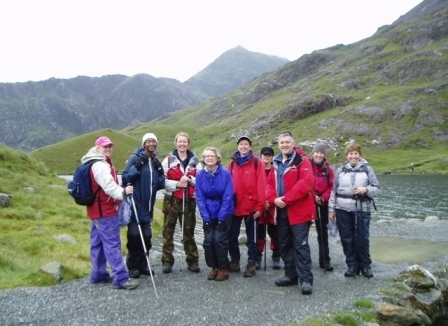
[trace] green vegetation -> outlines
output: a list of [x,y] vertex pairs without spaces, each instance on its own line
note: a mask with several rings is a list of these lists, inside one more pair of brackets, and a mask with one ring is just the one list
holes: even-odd
[[[90,271],[89,240],[90,230],[84,207],[76,205],[73,200],[67,193],[66,182],[40,162],[26,154],[8,148],[0,143],[0,192],[12,195],[9,208],[0,208],[0,245],[1,249],[0,254],[0,289],[10,288],[20,286],[43,286],[57,284],[56,280],[40,271],[40,267],[52,261],[59,261],[65,268],[64,282],[89,275]],[[161,201],[157,201],[155,219],[153,226],[153,232],[156,237],[160,232],[162,222]],[[76,240],[76,245],[57,241],[54,237],[61,234],[68,234]],[[125,228],[122,228],[122,249],[126,253],[125,240]],[[27,189],[29,187],[35,190]]]
[[360,308],[370,309],[374,308],[375,305],[373,301],[371,300],[363,299],[359,299],[361,300],[356,300],[354,304],[355,307]]
[[334,317],[334,321],[339,324],[341,325],[350,326],[357,326],[359,325],[359,321],[351,314],[345,311],[341,311]]
[[303,326],[328,326],[333,325],[356,326],[360,325],[364,322],[377,322],[377,314],[374,309],[375,305],[373,301],[365,299],[358,300],[354,302],[354,310],[350,310],[342,309],[331,313],[326,315],[321,315],[316,317],[310,318],[303,320],[296,324],[292,324],[290,325]]

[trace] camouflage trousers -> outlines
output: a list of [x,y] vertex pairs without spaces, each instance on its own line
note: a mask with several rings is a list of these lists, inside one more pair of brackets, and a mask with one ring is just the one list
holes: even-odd
[[[162,257],[162,264],[172,266],[174,263],[174,258],[173,254],[174,248],[174,243],[173,239],[177,221],[179,221],[179,225],[182,230],[182,210],[183,200],[176,197],[165,195],[163,204],[164,222],[162,234],[163,238]],[[181,238],[183,241],[184,250],[186,255],[186,261],[189,266],[194,264],[197,265],[199,257],[198,250],[194,236],[194,232],[196,224],[196,202],[194,198],[185,199],[185,203],[184,218],[185,216],[183,235],[181,233]]]

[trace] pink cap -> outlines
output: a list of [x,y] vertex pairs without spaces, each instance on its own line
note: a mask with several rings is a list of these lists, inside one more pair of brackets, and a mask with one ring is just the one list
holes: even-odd
[[95,146],[101,146],[105,147],[109,145],[115,145],[108,137],[104,136],[100,137],[95,141]]

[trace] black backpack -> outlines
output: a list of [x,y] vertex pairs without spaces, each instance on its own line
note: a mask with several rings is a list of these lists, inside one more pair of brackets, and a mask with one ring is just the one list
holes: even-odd
[[72,196],[77,204],[85,206],[91,205],[94,201],[101,187],[98,187],[97,191],[93,193],[92,188],[90,174],[90,169],[93,163],[97,162],[99,160],[91,160],[77,167],[74,172],[72,181],[69,182],[67,186],[68,193]]

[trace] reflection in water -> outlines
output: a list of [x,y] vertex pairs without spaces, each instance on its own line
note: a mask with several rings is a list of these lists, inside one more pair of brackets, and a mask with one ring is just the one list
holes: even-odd
[[448,242],[439,243],[422,240],[387,237],[380,238],[370,238],[370,251],[372,259],[379,262],[388,263],[396,263],[419,264],[429,261],[433,261],[446,256],[448,252]]

